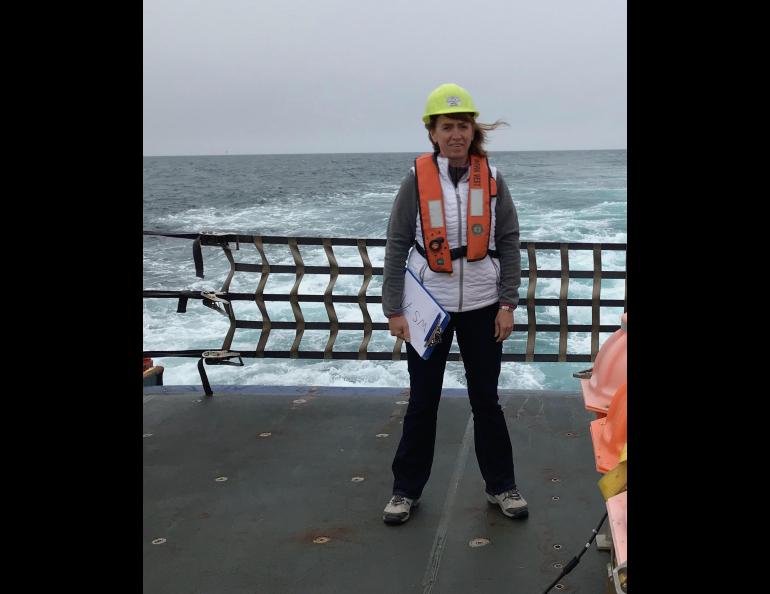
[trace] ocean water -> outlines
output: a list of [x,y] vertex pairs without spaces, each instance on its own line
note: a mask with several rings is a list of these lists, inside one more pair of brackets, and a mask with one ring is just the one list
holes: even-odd
[[[270,235],[384,238],[392,202],[417,153],[143,157],[143,229],[173,232],[237,232]],[[489,159],[504,175],[518,213],[522,241],[626,242],[627,150],[584,151],[492,152]],[[406,361],[319,361],[275,359],[244,359],[245,366],[206,367],[211,384],[355,386],[409,386]],[[185,314],[176,313],[176,299],[143,299],[143,345],[145,350],[220,349],[229,324],[226,318],[192,299]],[[229,268],[221,248],[203,247],[205,279],[195,277],[191,240],[145,236],[143,250],[144,289],[193,290],[220,290]],[[500,388],[580,390],[572,372],[589,367],[589,363],[503,363]],[[165,366],[165,385],[199,385],[196,359],[156,358],[154,363]],[[231,349],[254,350],[261,331],[238,329]],[[289,292],[296,278],[291,274],[271,274],[264,292]],[[254,292],[260,275],[238,272],[231,283],[231,291]],[[363,276],[339,276],[333,293],[357,295]],[[444,387],[465,387],[462,362],[448,362]],[[299,293],[324,293],[329,276],[305,275]],[[570,333],[567,353],[590,353],[590,333]],[[334,247],[336,258],[341,266],[361,266],[357,247]],[[294,331],[272,331],[266,349],[288,350],[293,340]],[[625,251],[603,251],[603,270],[625,270]],[[602,280],[602,299],[624,299],[624,280]],[[357,350],[363,332],[340,332],[334,350]],[[306,331],[299,349],[324,348],[329,332]],[[592,280],[570,279],[569,298],[591,298]],[[360,322],[363,318],[357,304],[334,304],[340,321]],[[286,246],[265,246],[270,264],[294,264]],[[559,297],[560,279],[539,279],[536,297]],[[272,320],[294,320],[289,303],[267,303]],[[328,321],[323,304],[301,304],[306,321]],[[300,247],[305,264],[327,265],[322,248]],[[261,319],[256,303],[234,302],[238,319]],[[570,253],[570,269],[592,270],[592,253]],[[591,307],[568,307],[569,323],[591,323]],[[560,268],[558,251],[538,251],[538,268]],[[395,340],[385,332],[375,332],[369,350],[391,350]],[[260,263],[259,253],[252,245],[241,245],[235,261]],[[558,352],[558,335],[538,337],[536,352]],[[526,333],[516,332],[504,345],[505,352],[524,352]],[[537,307],[538,323],[558,323],[558,307]],[[623,308],[602,308],[601,324],[617,325]],[[381,267],[385,248],[368,248],[373,265]],[[386,321],[378,304],[369,304],[373,322]],[[372,278],[367,293],[380,295],[381,280]],[[526,309],[516,311],[516,323],[526,323]],[[519,297],[526,298],[527,284],[524,278]],[[524,252],[521,266],[529,266]],[[600,343],[610,336],[602,332]]]

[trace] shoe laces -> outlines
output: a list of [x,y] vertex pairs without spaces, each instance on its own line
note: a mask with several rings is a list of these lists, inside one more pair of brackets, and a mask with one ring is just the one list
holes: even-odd
[[509,490],[503,494],[503,500],[509,499],[513,499],[517,501],[521,500],[521,496],[517,490]]
[[394,505],[400,505],[406,503],[406,501],[404,497],[399,495],[394,495],[391,500],[391,504]]

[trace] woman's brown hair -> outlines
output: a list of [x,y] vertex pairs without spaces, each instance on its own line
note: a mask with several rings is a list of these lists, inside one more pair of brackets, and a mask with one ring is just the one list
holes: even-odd
[[[481,156],[488,156],[484,146],[487,140],[487,132],[495,129],[501,126],[509,126],[505,121],[498,120],[491,124],[487,124],[476,122],[472,113],[454,113],[442,114],[452,119],[468,122],[472,124],[474,132],[473,138],[469,150],[469,154],[475,154]],[[433,142],[429,132],[435,128],[438,115],[431,115],[429,124],[424,124],[429,133],[428,137],[437,154],[440,150],[439,145]]]

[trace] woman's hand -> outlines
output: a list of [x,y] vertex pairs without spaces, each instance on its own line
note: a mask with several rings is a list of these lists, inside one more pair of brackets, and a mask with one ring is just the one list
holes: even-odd
[[501,309],[499,309],[495,319],[495,334],[496,342],[501,342],[508,338],[512,331],[514,323],[513,312]]
[[407,320],[405,316],[401,315],[400,316],[389,318],[388,322],[390,333],[393,336],[404,339],[406,342],[410,342],[409,328]]

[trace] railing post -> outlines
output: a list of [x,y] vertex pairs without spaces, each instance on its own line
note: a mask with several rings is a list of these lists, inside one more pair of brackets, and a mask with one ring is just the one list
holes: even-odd
[[534,355],[536,335],[536,318],[535,295],[537,280],[537,263],[535,243],[530,241],[527,246],[528,254],[528,266],[529,270],[527,300],[528,332],[525,361],[531,363],[534,359]]
[[[223,306],[229,319],[230,325],[227,333],[222,345],[221,350],[226,351],[230,350],[236,327],[236,319],[232,302],[229,299]],[[222,293],[227,294],[229,291],[230,284],[235,272],[235,263],[228,243],[226,241],[222,246],[224,252],[230,265],[230,269],[221,289]]]
[[372,330],[372,321],[366,303],[366,292],[372,276],[372,266],[367,252],[366,243],[366,239],[358,239],[357,242],[359,251],[364,267],[364,275],[363,282],[358,294],[358,302],[362,312],[364,323],[364,336],[361,344],[359,348],[359,359],[363,360],[367,359],[367,347],[371,338]]
[[304,274],[304,264],[298,246],[296,238],[289,238],[288,243],[295,262],[296,270],[296,280],[290,292],[290,301],[297,326],[294,341],[291,347],[290,352],[291,358],[297,358],[299,346],[303,335],[305,326],[304,317],[301,310],[298,299],[298,290]]
[[330,335],[324,353],[324,359],[332,359],[333,346],[337,336],[339,327],[338,320],[334,306],[332,296],[333,288],[338,277],[339,268],[333,252],[332,244],[330,238],[323,238],[323,244],[325,253],[330,265],[330,280],[324,293],[324,300],[325,306],[330,323]]
[[262,329],[256,350],[257,357],[264,357],[264,350],[267,342],[271,327],[271,323],[264,300],[264,289],[270,273],[270,266],[263,247],[263,242],[261,236],[255,236],[254,243],[261,256],[261,275],[258,287],[257,287],[254,298],[262,317]]
[[600,304],[602,274],[601,251],[601,244],[593,244],[593,279],[592,302],[592,318],[591,341],[591,360],[594,361],[599,349]]
[[559,348],[558,361],[562,362],[566,361],[566,355],[568,339],[568,311],[567,302],[569,282],[569,251],[567,243],[562,243],[560,247],[561,257],[561,280],[559,302],[560,328],[559,333]]

